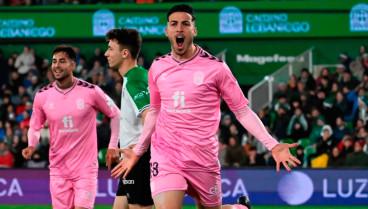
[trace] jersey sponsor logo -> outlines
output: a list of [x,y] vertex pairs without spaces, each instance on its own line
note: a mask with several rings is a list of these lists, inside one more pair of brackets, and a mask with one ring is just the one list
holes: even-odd
[[79,110],[83,110],[84,108],[84,99],[77,99],[76,104],[77,102],[77,107]]
[[76,128],[74,128],[73,119],[72,121],[72,116],[64,116],[62,120],[62,122],[64,126],[65,129],[60,129],[59,132],[62,133],[67,133],[76,132],[79,130]]
[[204,77],[204,73],[200,71],[196,71],[198,72],[195,72],[194,77],[194,83],[198,86],[202,84],[203,82]]
[[138,93],[134,96],[134,101],[138,99],[142,98],[146,95],[149,95],[149,92],[147,90],[143,90],[145,91],[142,91]]
[[183,91],[176,91],[173,96],[172,98],[174,99],[174,105],[176,108],[179,104],[179,100],[180,102],[180,106],[183,107],[184,107],[185,103],[185,94],[184,96],[185,92]]
[[[172,97],[174,101],[174,107],[185,107],[185,92],[183,91],[176,91]],[[167,109],[167,112],[172,113],[190,113],[191,111],[191,109],[187,109],[189,108],[185,109]]]
[[129,184],[134,184],[134,180],[131,180],[123,179],[122,182],[124,185]]

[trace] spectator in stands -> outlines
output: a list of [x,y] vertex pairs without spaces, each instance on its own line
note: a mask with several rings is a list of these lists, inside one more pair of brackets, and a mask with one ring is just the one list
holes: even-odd
[[[35,59],[33,67],[33,70],[34,68],[37,72],[37,74],[40,74],[40,71],[43,63],[43,59],[37,54],[34,48],[31,48],[30,51],[31,55],[32,53]],[[32,0],[28,0],[26,1],[30,1]]]
[[297,91],[298,93],[297,84],[298,80],[296,76],[297,75],[291,75],[289,78],[288,83],[288,87],[287,85],[288,92],[287,96],[288,100],[289,101],[297,96],[298,95]]
[[346,53],[340,53],[338,58],[338,62],[346,67],[344,68],[348,70],[350,71],[350,64],[352,60],[348,54]]
[[265,156],[261,154],[257,154],[257,150],[256,147],[252,146],[251,146],[249,150],[248,156],[245,159],[244,165],[247,166],[266,166],[266,162],[264,157]]
[[27,74],[30,69],[32,68],[35,63],[35,58],[33,54],[31,52],[29,47],[28,46],[24,46],[23,52],[18,56],[15,62],[15,67],[18,70],[19,74],[23,75]]
[[335,111],[336,116],[344,117],[348,115],[349,114],[348,103],[347,99],[346,99],[341,91],[338,91],[336,94],[335,100],[333,104],[333,108]]
[[310,102],[309,95],[307,92],[305,92],[301,94],[299,98],[300,104],[300,108],[301,108],[303,113],[308,117],[306,118],[310,118],[311,116],[311,111],[312,107]]
[[326,95],[329,95],[330,93],[332,84],[330,83],[331,79],[327,76],[323,76],[325,77],[321,77],[319,81],[320,81],[318,85],[317,86],[317,91],[324,91]]
[[271,119],[269,115],[269,114],[266,113],[266,109],[264,108],[262,109],[260,109],[257,114],[260,119],[265,126],[270,126],[271,124]]
[[336,69],[334,73],[333,74],[333,80],[338,83],[342,81],[343,76],[343,72],[347,69],[343,64],[338,64],[336,67]]
[[9,57],[7,61],[7,65],[8,65],[9,72],[17,71],[17,70],[14,65],[15,63],[15,58],[13,57]]
[[16,168],[20,168],[24,166],[25,159],[23,158],[22,153],[22,149],[26,148],[27,146],[27,141],[25,142],[21,140],[19,135],[17,134],[13,136],[13,138],[12,142],[10,146],[10,150],[14,157],[14,167]]
[[236,125],[233,123],[231,123],[229,127],[230,135],[231,136],[235,136],[240,140],[238,141],[242,141],[242,139],[243,137],[241,132],[239,132],[237,125]]
[[233,119],[232,121],[231,115],[227,114],[223,116],[220,126],[221,130],[221,137],[225,144],[229,145],[229,139],[231,135],[230,132],[230,124],[231,126]]
[[12,70],[10,79],[9,83],[9,87],[13,94],[18,94],[18,89],[20,85],[23,85],[23,80],[19,74],[18,71],[13,71]]
[[0,142],[0,168],[10,168],[14,167],[14,158],[12,154],[9,150],[8,147],[5,142]]
[[16,123],[16,114],[15,110],[14,105],[11,104],[7,106],[6,109],[5,115],[4,113],[2,120],[3,118],[3,121],[8,121],[14,123]]
[[332,74],[328,69],[329,68],[322,68],[321,71],[316,80],[316,87],[318,87],[321,83],[321,79],[323,78],[327,78],[329,81],[333,79],[333,75]]
[[330,125],[324,125],[322,129],[321,136],[318,140],[317,144],[315,145],[316,151],[316,153],[309,155],[307,160],[308,166],[311,166],[311,162],[312,158],[317,157],[323,154],[329,154],[332,152],[333,146],[334,148],[337,144],[337,140],[334,136],[333,138],[333,133]]
[[336,168],[337,167],[341,167],[345,165],[345,158],[339,154],[341,153],[340,152],[338,148],[336,147],[335,147],[331,150],[333,151],[329,154],[328,163],[328,167]]
[[242,146],[239,143],[237,136],[230,136],[229,141],[229,145],[227,146],[225,159],[226,165],[230,166],[231,167],[239,167],[244,163],[246,155],[244,150]]
[[305,88],[309,91],[314,91],[316,88],[316,84],[315,80],[307,68],[303,68],[302,70],[301,68],[300,78],[299,76],[298,80],[305,84]]
[[307,120],[300,107],[297,107],[295,110],[293,115],[292,116],[288,125],[287,132],[288,137],[292,138],[296,142],[298,139],[306,137],[308,128],[308,124]]
[[333,136],[339,141],[337,142],[341,142],[343,138],[346,134],[350,134],[352,130],[351,130],[347,127],[346,126],[345,122],[341,116],[339,116],[336,118],[335,127],[333,130]]
[[88,71],[87,69],[87,65],[85,59],[84,55],[83,57],[82,55],[79,59],[78,65],[77,65],[75,70],[74,71],[76,76],[79,78],[84,79],[81,76],[83,70]]
[[150,66],[143,55],[144,54],[140,54],[137,59],[137,65],[140,66],[144,67],[145,69],[149,69]]
[[43,58],[42,63],[39,69],[39,75],[41,80],[43,80],[46,76],[48,69],[49,71],[50,65],[50,61],[48,59],[44,59]]
[[19,111],[19,108],[24,108],[24,105],[26,101],[30,100],[30,96],[27,94],[26,89],[23,85],[20,85],[18,88],[18,94],[12,94],[11,97],[11,102],[18,107],[16,107],[17,114],[19,114],[22,110]]
[[367,138],[368,140],[368,133],[365,127],[363,127],[359,129],[358,133],[357,133],[354,141],[364,141],[364,143]]
[[286,131],[289,121],[289,116],[287,112],[288,111],[286,107],[284,106],[280,106],[277,110],[275,120],[276,122],[273,124],[272,131],[278,139],[282,139],[286,137],[287,136]]
[[100,75],[105,73],[105,70],[103,66],[102,66],[100,61],[99,60],[95,60],[92,68],[88,73],[88,78],[91,78],[93,81],[93,76],[96,74],[100,74]]
[[288,115],[291,109],[290,104],[289,106],[288,100],[286,95],[280,95],[277,101],[274,105],[272,110],[277,112],[279,108],[283,107],[287,112]]
[[280,82],[278,85],[278,89],[273,95],[273,101],[274,103],[281,97],[279,96],[287,95],[288,91],[287,84],[283,82]]
[[356,167],[368,167],[368,156],[367,154],[363,152],[364,141],[356,141],[354,144],[354,152],[347,155],[346,164],[347,166]]
[[222,139],[219,139],[219,152],[218,156],[221,167],[227,166],[226,159],[227,146],[223,141]]
[[355,121],[358,117],[359,102],[359,98],[358,94],[356,90],[351,90],[347,92],[347,91],[347,87],[344,87],[343,92],[343,93],[348,92],[347,93],[346,96],[349,106],[348,110],[349,109],[348,113],[344,118],[345,121]]
[[42,84],[39,80],[38,76],[34,75],[31,78],[31,85],[27,87],[26,91],[27,93],[31,98],[33,100],[34,97],[37,92],[41,89],[42,85]]
[[346,87],[350,90],[352,90],[356,88],[359,84],[359,82],[356,78],[352,77],[352,74],[350,70],[344,70],[343,75],[343,77],[339,84],[340,88],[342,87],[342,88]]
[[346,158],[348,154],[353,152],[354,150],[354,146],[353,148],[354,142],[354,140],[352,135],[350,134],[345,134],[341,142],[339,142],[337,147],[338,147],[340,154],[341,157]]
[[309,137],[311,141],[310,144],[318,143],[317,142],[317,141],[320,136],[322,129],[322,128],[325,124],[325,119],[323,115],[321,115],[321,113],[318,108],[314,107],[313,107],[311,111],[311,116],[310,120],[311,128]]
[[[95,48],[94,55],[91,59],[88,65],[88,69],[95,68],[96,62],[97,61],[99,62],[100,66],[105,67],[106,63],[107,65],[107,60],[105,56],[104,57],[104,53],[101,50],[101,48],[97,48],[99,47]],[[78,64],[79,66],[79,63]]]

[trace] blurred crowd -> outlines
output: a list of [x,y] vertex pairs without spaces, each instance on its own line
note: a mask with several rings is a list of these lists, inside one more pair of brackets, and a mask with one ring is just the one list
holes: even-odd
[[[338,63],[335,68],[323,68],[317,75],[310,73],[309,69],[301,69],[300,75],[293,75],[279,85],[271,106],[257,111],[258,115],[271,135],[280,142],[299,143],[299,147],[289,150],[303,163],[303,167],[321,168],[341,166],[360,167],[368,167],[368,114],[368,54],[363,45],[356,59],[351,59],[345,52],[339,55]],[[22,149],[27,147],[27,133],[31,115],[33,99],[38,90],[54,80],[50,70],[51,64],[49,60],[38,56],[34,49],[24,45],[23,51],[6,58],[0,49],[0,167],[29,168],[48,168],[49,133],[47,121],[41,131],[40,142],[31,160],[25,161],[21,154]],[[222,115],[217,134],[219,141],[219,161],[223,167],[264,166],[275,166],[274,162],[269,151],[240,125],[223,100],[221,106]],[[107,67],[107,61],[101,48],[96,48],[93,56],[87,58],[78,47],[74,47],[77,54],[75,76],[98,86],[103,90],[120,106],[122,85],[122,79],[119,73]],[[104,166],[103,159],[110,137],[109,119],[102,114],[97,115],[97,129],[99,156],[100,164]],[[139,55],[138,64],[148,69],[150,61],[146,60],[143,55]]]
[[[367,113],[368,97],[368,54],[364,46],[360,46],[358,57],[353,59],[346,53],[339,54],[337,63],[334,68],[324,68],[316,75],[308,69],[301,69],[299,75],[291,75],[287,81],[278,83],[278,90],[274,93],[272,105],[257,112],[259,116],[271,135],[281,142],[298,143],[298,148],[289,150],[302,162],[303,167],[311,168],[340,167],[344,166],[357,167],[368,167],[368,117]],[[256,139],[248,133],[240,126],[228,109],[224,114],[218,133],[220,144],[220,161],[223,166],[237,167],[242,166],[274,166],[274,162],[270,152]]]

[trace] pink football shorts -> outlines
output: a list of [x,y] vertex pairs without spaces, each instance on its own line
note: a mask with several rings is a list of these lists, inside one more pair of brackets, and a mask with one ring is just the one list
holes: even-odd
[[160,193],[168,191],[181,190],[185,190],[187,194],[199,202],[204,206],[209,207],[213,207],[222,204],[221,180],[221,176],[219,172],[190,171],[184,171],[172,165],[156,162],[151,162],[151,187],[152,197]]
[[97,173],[88,173],[74,179],[68,179],[57,176],[50,176],[50,187],[52,202],[53,209],[71,209],[77,206],[92,209],[94,208],[94,203],[97,190]]

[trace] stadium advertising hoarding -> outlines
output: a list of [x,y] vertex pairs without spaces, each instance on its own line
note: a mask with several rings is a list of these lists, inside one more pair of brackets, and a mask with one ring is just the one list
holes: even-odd
[[[260,81],[267,75],[275,71],[307,49],[315,46],[315,53],[322,56],[314,56],[313,63],[322,64],[333,64],[337,62],[338,53],[347,52],[354,58],[359,50],[359,46],[365,44],[368,33],[368,4],[358,0],[348,1],[310,1],[290,2],[286,1],[278,2],[269,1],[253,2],[213,2],[209,3],[197,2],[190,3],[196,10],[198,32],[196,42],[208,46],[214,55],[226,49],[226,61],[240,85],[252,85]],[[139,29],[143,38],[142,51],[147,61],[152,61],[159,50],[163,55],[171,49],[163,31],[166,26],[166,13],[173,4],[167,3],[137,5],[133,4],[103,5],[70,5],[22,7],[0,7],[0,39],[1,47],[6,54],[8,48],[11,52],[17,47],[8,43],[15,43],[20,45],[32,43],[43,44],[36,52],[44,51],[45,40],[49,43],[56,41],[66,43],[92,42],[104,44],[104,36],[108,29],[125,27]]]
[[[354,0],[342,3],[338,1],[307,2],[228,2],[192,3],[198,18],[196,25],[201,28],[197,38],[216,38],[281,38],[314,37],[361,37],[368,36],[368,4]],[[173,4],[132,5],[128,4],[121,4],[117,5],[73,6],[48,6],[24,8],[0,8],[0,38],[94,38],[103,37],[109,29],[120,27],[137,28],[144,38],[165,38],[164,29],[166,25],[166,12]]]
[[[273,170],[222,170],[222,183],[223,203],[228,204],[236,202],[237,197],[241,195],[249,195],[254,205],[345,205],[349,206],[354,205],[368,205],[368,170],[297,170],[289,173],[285,171],[277,172]],[[0,175],[0,204],[50,204],[49,179],[47,170],[1,170]],[[99,186],[96,199],[96,205],[112,205],[117,187],[118,180],[110,178],[110,173],[105,170],[99,170]],[[185,197],[185,204],[194,204],[193,200],[189,197]]]

